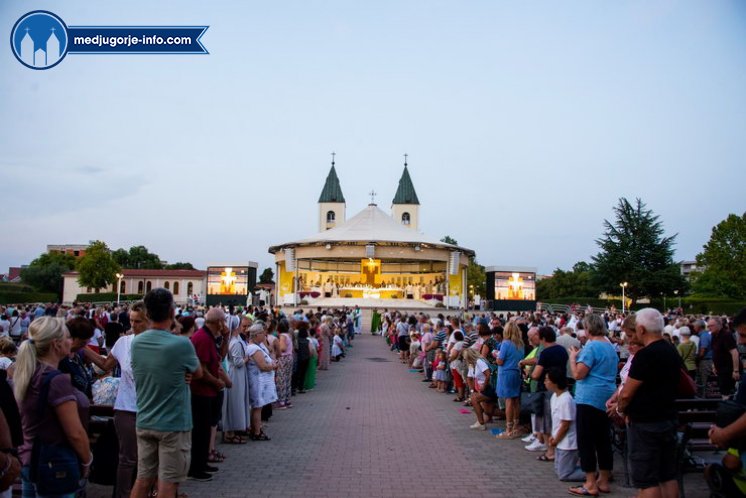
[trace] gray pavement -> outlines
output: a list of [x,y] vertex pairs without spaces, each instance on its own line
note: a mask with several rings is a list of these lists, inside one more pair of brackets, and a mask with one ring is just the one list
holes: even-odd
[[[421,382],[422,374],[410,373],[379,337],[364,335],[356,338],[347,358],[318,374],[317,389],[294,397],[295,408],[276,412],[266,429],[273,441],[218,446],[228,456],[212,482],[188,482],[180,489],[191,497],[343,497],[428,497],[439,496],[462,497],[544,497],[567,496],[568,483],[559,483],[554,474],[552,464],[535,461],[537,454],[525,451],[520,440],[498,441],[488,432],[471,431],[467,428],[475,421],[474,414],[460,414],[461,403],[454,403],[452,395],[438,394]],[[687,496],[707,496],[701,474],[688,474],[686,480]],[[630,497],[635,491],[621,487],[621,468],[619,464],[611,497]],[[110,496],[111,488],[94,486],[89,497]]]

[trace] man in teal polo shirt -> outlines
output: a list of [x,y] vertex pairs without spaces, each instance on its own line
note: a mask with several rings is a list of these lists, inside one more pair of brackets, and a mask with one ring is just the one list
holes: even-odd
[[202,370],[192,345],[186,338],[171,334],[170,328],[174,318],[174,303],[172,294],[167,289],[157,288],[148,292],[144,299],[147,315],[152,327],[133,339],[131,349],[131,359],[137,395],[137,409],[136,428],[138,452],[138,473],[131,497],[145,498],[151,486],[158,478],[158,495],[164,497],[176,496],[178,484],[186,479],[190,461],[192,419],[190,391],[184,376],[189,373],[196,379],[202,377]]

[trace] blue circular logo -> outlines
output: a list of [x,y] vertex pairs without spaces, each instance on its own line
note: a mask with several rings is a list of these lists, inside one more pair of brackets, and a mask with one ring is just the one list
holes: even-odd
[[38,10],[27,13],[16,22],[11,33],[11,47],[16,58],[25,66],[37,70],[48,69],[54,67],[65,57],[68,47],[68,30],[64,22],[56,15],[47,11]]

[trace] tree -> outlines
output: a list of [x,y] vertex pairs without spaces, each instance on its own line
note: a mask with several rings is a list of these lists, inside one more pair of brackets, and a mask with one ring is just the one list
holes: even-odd
[[575,264],[571,271],[563,271],[557,267],[550,278],[543,279],[537,282],[537,296],[542,300],[550,300],[556,298],[581,297],[591,297],[596,298],[601,291],[593,285],[592,265],[582,261]]
[[693,284],[695,292],[702,294],[725,296],[738,299],[746,297],[746,213],[740,216],[732,214],[713,228],[710,239],[703,248],[703,252],[697,255],[697,265],[704,268],[701,274],[695,276]]
[[477,262],[476,257],[471,258],[467,267],[467,281],[470,287],[473,287],[474,295],[479,294],[484,300],[486,295],[485,290],[486,283],[485,268]]
[[165,265],[165,269],[170,270],[194,270],[194,268],[192,264],[188,262],[178,262],[174,263]]
[[448,234],[441,239],[439,240],[442,242],[447,244],[456,245],[457,247],[458,243],[458,242],[450,236]]
[[31,262],[29,265],[21,270],[21,277],[22,281],[42,291],[49,292],[53,292],[58,294],[61,292],[63,279],[62,274],[75,269],[76,259],[73,255],[58,253],[44,253]]
[[110,251],[105,243],[101,241],[95,241],[90,244],[86,250],[86,254],[79,261],[77,267],[79,274],[78,282],[83,287],[89,287],[94,288],[97,294],[100,288],[104,288],[116,281],[116,273],[121,272],[121,267],[114,259]]
[[111,253],[113,260],[123,268],[136,269],[163,269],[163,265],[158,255],[150,252],[145,246],[132,246],[128,251],[124,249],[118,249]]
[[267,267],[263,271],[259,278],[259,282],[263,284],[268,284],[273,283],[274,272],[273,272],[271,268]]
[[664,237],[664,230],[658,216],[653,214],[639,198],[633,206],[626,198],[621,198],[614,210],[616,218],[614,222],[604,220],[605,232],[603,238],[596,241],[601,250],[593,259],[593,284],[609,294],[617,295],[621,293],[620,283],[627,282],[625,294],[634,303],[639,297],[671,294],[675,290],[683,291],[686,287],[686,283],[680,273],[679,266],[673,260],[673,248],[676,236]]

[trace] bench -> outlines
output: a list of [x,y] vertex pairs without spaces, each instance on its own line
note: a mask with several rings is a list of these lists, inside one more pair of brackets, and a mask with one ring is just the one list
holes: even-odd
[[[679,399],[675,401],[675,405],[677,413],[678,427],[677,433],[678,441],[676,456],[677,474],[682,498],[684,497],[683,474],[692,469],[702,470],[695,466],[686,466],[694,452],[709,452],[716,453],[720,450],[709,442],[708,432],[710,427],[714,422],[717,408],[722,398],[694,398],[692,399]],[[632,487],[629,474],[628,450],[626,428],[612,424],[612,441],[613,447],[620,455],[622,459],[624,475],[623,487]]]
[[714,424],[718,406],[722,398],[694,398],[692,399],[680,399],[675,401],[679,427],[677,433],[679,442],[676,455],[677,475],[682,498],[684,497],[684,485],[683,476],[689,470],[703,471],[693,460],[694,454],[700,452],[709,452],[714,455],[720,451],[716,446],[710,443],[708,434],[710,427]]

